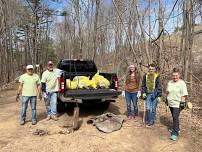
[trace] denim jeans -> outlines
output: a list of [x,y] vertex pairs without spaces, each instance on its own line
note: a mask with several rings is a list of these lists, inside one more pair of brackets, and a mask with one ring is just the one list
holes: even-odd
[[145,120],[146,124],[154,124],[154,123],[156,119],[156,110],[158,102],[156,97],[155,99],[153,94],[147,94],[146,105],[146,115]]
[[[125,91],[125,96],[127,107],[128,116],[138,116],[138,106],[137,102],[138,100],[137,96],[137,92],[135,93],[131,93],[127,91]],[[135,113],[132,113],[131,108],[131,100],[133,102],[134,112]]]
[[36,105],[37,97],[35,96],[22,96],[22,106],[21,117],[21,121],[25,121],[26,117],[26,112],[28,104],[29,100],[30,102],[32,113],[32,122],[35,121],[36,121]]
[[51,92],[53,93],[48,93],[48,98],[44,99],[47,112],[48,116],[55,115],[57,114],[57,93],[55,92]]
[[170,107],[171,115],[172,113],[173,122],[173,126],[172,133],[170,134],[178,136],[179,128],[179,122],[180,108],[178,108]]

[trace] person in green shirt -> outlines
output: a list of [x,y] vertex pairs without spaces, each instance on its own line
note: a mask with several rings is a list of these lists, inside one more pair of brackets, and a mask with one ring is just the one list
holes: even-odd
[[48,120],[52,119],[56,121],[58,120],[57,115],[57,93],[59,90],[59,84],[60,70],[55,68],[54,69],[54,65],[52,61],[49,61],[47,65],[47,70],[43,72],[41,82],[42,88],[42,92],[44,99],[48,116],[47,115],[47,120]]
[[20,97],[20,94],[22,94],[22,108],[20,120],[20,125],[24,125],[25,124],[26,116],[26,112],[28,104],[29,100],[30,102],[32,113],[32,125],[34,125],[37,123],[36,114],[37,116],[36,111],[37,93],[39,94],[39,98],[41,99],[40,92],[41,88],[40,87],[40,79],[38,75],[34,73],[33,72],[33,65],[27,65],[26,68],[26,73],[22,75],[21,75],[19,80],[20,84],[18,88],[16,99],[16,101],[18,101]]
[[177,137],[180,129],[179,128],[179,119],[180,111],[185,108],[185,99],[187,98],[188,94],[186,84],[181,78],[180,80],[180,70],[176,68],[174,68],[172,74],[172,80],[171,80],[168,82],[166,91],[167,95],[167,103],[170,108],[171,114],[172,114],[173,122],[173,127],[170,138],[172,140],[177,140]]

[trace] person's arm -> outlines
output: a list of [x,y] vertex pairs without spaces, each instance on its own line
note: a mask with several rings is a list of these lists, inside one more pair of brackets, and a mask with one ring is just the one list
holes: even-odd
[[22,93],[23,83],[20,83],[17,90],[17,94],[21,95],[20,94]]
[[41,85],[39,83],[37,86],[38,94],[41,94]]
[[45,72],[43,72],[41,80],[41,90],[42,92],[46,92],[46,76]]
[[156,89],[155,89],[157,93],[157,95],[155,96],[160,97],[162,96],[162,88],[161,83],[159,75],[156,80]]
[[139,72],[138,75],[137,79],[138,85],[138,90],[140,91],[141,90],[142,82],[141,76]]
[[146,75],[143,76],[143,77],[141,90],[142,94],[145,93],[146,93]]
[[181,95],[182,93],[181,100],[183,102],[185,102],[187,98],[188,94],[186,83],[185,84],[184,80],[181,86],[182,86]]
[[38,96],[40,100],[42,99],[41,90],[40,79],[38,75],[37,88]]
[[58,86],[59,90],[57,91],[60,91],[60,77],[58,77],[57,80],[58,82]]
[[20,82],[19,86],[18,86],[16,98],[16,101],[17,103],[20,97],[20,94],[22,94],[23,82],[23,77],[21,75],[19,81]]

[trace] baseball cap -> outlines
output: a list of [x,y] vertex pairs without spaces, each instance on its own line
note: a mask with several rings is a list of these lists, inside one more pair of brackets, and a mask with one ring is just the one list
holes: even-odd
[[48,61],[48,65],[53,65],[53,62],[52,61]]
[[128,67],[132,68],[133,67],[134,68],[135,67],[134,64],[132,64]]
[[33,69],[33,65],[28,65],[27,64],[26,69]]

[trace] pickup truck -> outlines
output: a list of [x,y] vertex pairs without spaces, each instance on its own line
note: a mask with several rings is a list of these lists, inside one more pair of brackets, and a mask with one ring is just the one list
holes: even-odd
[[66,86],[66,79],[70,79],[71,80],[76,76],[87,76],[91,79],[95,74],[98,70],[93,60],[71,59],[61,59],[57,65],[57,68],[61,70],[62,71],[60,79],[60,90],[58,93],[58,101],[57,108],[58,112],[63,111],[68,103],[79,103],[83,104],[86,103],[97,104],[106,108],[108,108],[110,104],[110,102],[115,102],[115,100],[121,93],[121,91],[118,91],[118,79],[116,73],[100,73],[98,74],[103,76],[108,80],[109,80],[110,84],[109,88],[83,89],[67,89]]

